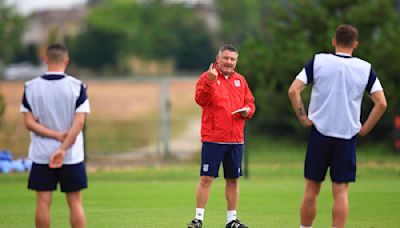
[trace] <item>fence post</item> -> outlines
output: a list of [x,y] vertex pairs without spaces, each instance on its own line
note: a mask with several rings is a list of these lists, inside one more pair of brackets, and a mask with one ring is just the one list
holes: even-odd
[[245,142],[243,146],[244,159],[243,170],[243,174],[245,179],[248,179],[249,177],[249,148],[249,134],[248,136],[249,128],[249,123],[248,121],[245,125],[245,126],[244,132]]
[[400,151],[400,115],[396,115],[395,118],[395,133],[394,144],[395,148],[399,153]]
[[169,124],[170,118],[170,110],[169,89],[169,81],[167,78],[163,78],[161,82],[161,121],[162,127],[161,125],[162,133],[162,137],[163,153],[165,158],[169,157],[170,156],[169,145],[169,136],[170,122]]

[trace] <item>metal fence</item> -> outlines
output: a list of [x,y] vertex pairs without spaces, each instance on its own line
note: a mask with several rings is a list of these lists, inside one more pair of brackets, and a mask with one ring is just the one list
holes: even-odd
[[[85,129],[85,147],[87,164],[94,168],[110,168],[152,166],[163,164],[198,164],[200,159],[201,144],[200,137],[201,110],[194,100],[196,78],[186,78],[180,79],[174,78],[172,79],[162,79],[127,81],[87,81],[89,97],[92,111],[87,119]],[[297,165],[301,166],[304,159],[306,141],[287,141],[278,139],[264,138],[251,130],[247,129],[246,140],[249,144],[244,146],[250,151],[244,155],[245,172],[247,172],[247,163],[251,166],[269,166],[285,164],[290,166]],[[23,88],[23,82],[15,82],[11,85],[2,82],[2,90],[6,100],[7,106],[5,118],[0,128],[0,149],[6,149],[11,151],[16,159],[26,157],[30,140],[28,131],[24,127],[22,115],[19,110]],[[385,147],[373,147],[360,145],[361,155],[364,161],[391,161],[397,157],[380,155],[389,150]],[[361,145],[369,140],[360,140]],[[277,129],[267,129],[272,132]]]
[[[91,105],[92,112],[88,115],[84,131],[85,137],[85,155],[89,165],[95,167],[114,167],[144,165],[152,165],[162,163],[195,163],[198,159],[201,146],[200,137],[200,108],[194,103],[194,91],[196,78],[171,78],[169,79],[149,79],[114,81],[87,81],[89,98]],[[23,86],[23,82],[8,82],[13,85],[2,84],[7,104],[7,111],[12,113],[7,113],[0,129],[0,149],[6,149],[11,151],[15,158],[27,157],[27,153],[29,146],[29,131],[24,127],[22,114],[18,113]],[[7,92],[9,86],[13,93]],[[20,91],[15,91],[17,87]]]
[[192,117],[173,120],[168,120],[167,124],[162,120],[157,119],[151,120],[117,121],[106,122],[98,121],[89,121],[85,128],[86,154],[86,159],[92,166],[99,167],[115,167],[145,165],[152,165],[162,163],[180,163],[178,162],[190,163],[196,161],[201,148],[200,135],[200,118]]

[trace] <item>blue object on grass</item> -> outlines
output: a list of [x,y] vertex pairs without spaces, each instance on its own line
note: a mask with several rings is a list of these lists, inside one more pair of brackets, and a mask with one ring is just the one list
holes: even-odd
[[11,164],[11,171],[20,172],[25,172],[26,170],[25,166],[22,159],[17,159],[19,160],[12,161]]
[[10,161],[14,160],[12,159],[12,155],[10,151],[6,150],[0,150],[0,161]]
[[11,170],[11,162],[9,161],[0,160],[0,173],[9,173]]
[[6,150],[0,150],[0,173],[19,172],[21,172],[30,171],[32,166],[32,160],[28,159],[20,159],[13,161],[11,152],[10,152]]

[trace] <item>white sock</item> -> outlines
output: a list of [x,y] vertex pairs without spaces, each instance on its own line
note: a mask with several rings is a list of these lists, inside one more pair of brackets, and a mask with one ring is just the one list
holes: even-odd
[[238,219],[237,218],[236,214],[237,214],[236,210],[228,210],[227,213],[227,224],[234,220]]
[[304,226],[300,225],[300,228],[312,228],[312,226]]
[[204,219],[204,210],[206,209],[202,208],[196,208],[196,214],[195,219],[197,219],[203,221]]

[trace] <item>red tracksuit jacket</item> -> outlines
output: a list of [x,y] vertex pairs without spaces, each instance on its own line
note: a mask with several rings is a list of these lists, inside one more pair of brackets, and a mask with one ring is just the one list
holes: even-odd
[[[240,143],[244,142],[244,133],[245,119],[251,119],[255,111],[254,97],[253,96],[244,77],[235,71],[227,80],[218,70],[218,75],[217,79],[213,81],[208,78],[208,73],[204,72],[197,81],[195,99],[197,103],[202,107],[202,114],[201,137],[202,142]],[[232,112],[243,107],[250,107],[249,117],[244,118],[238,113],[232,115]]]

